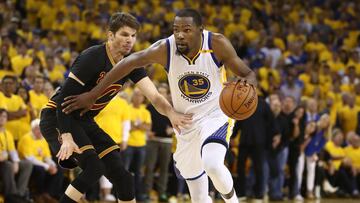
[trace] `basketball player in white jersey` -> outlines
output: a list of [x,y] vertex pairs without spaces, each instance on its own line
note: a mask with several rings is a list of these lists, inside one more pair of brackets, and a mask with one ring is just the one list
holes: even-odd
[[85,112],[90,109],[95,100],[109,85],[130,73],[133,69],[155,63],[163,65],[167,71],[173,104],[176,111],[186,114],[193,114],[193,122],[185,128],[178,126],[172,126],[176,129],[177,147],[174,157],[175,167],[186,180],[193,203],[208,203],[213,202],[208,194],[208,176],[212,181],[215,187],[221,194],[225,202],[238,202],[233,186],[233,180],[231,174],[224,164],[224,158],[228,147],[229,137],[232,131],[233,121],[222,112],[219,106],[219,98],[224,82],[224,66],[231,69],[235,74],[243,78],[251,85],[257,85],[255,73],[247,67],[237,55],[229,40],[222,35],[204,30],[200,14],[194,9],[185,9],[177,12],[173,26],[173,35],[168,38],[160,40],[145,50],[131,54],[118,63],[94,89],[87,93],[66,98],[67,101],[63,103],[65,112],[69,113],[75,110],[84,108],[81,113]]

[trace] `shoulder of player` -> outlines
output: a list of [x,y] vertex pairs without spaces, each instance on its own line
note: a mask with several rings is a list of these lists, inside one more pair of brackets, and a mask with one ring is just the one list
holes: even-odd
[[92,56],[97,55],[101,53],[106,53],[104,52],[105,48],[105,44],[100,44],[102,45],[95,45],[90,47],[86,49],[81,52],[81,55],[90,55]]
[[167,46],[167,42],[165,41],[168,39],[161,39],[151,45],[149,48],[150,49],[155,49],[162,50],[162,49],[166,50]]
[[221,61],[225,58],[229,57],[229,53],[231,53],[230,49],[231,50],[233,49],[231,44],[229,40],[222,34],[218,33],[212,33],[211,42],[211,46],[214,52],[216,57]]
[[229,40],[222,34],[220,33],[211,33],[211,44],[214,49],[220,48],[225,44],[223,43]]

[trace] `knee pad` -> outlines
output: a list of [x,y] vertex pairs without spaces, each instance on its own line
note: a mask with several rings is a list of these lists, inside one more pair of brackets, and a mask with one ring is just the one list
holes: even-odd
[[117,194],[119,199],[123,201],[129,201],[134,199],[135,195],[134,179],[130,172],[127,171],[123,165],[120,153],[117,151],[113,151],[108,154],[102,158],[102,160],[106,168],[106,172],[105,174],[106,176],[114,186],[114,188]]

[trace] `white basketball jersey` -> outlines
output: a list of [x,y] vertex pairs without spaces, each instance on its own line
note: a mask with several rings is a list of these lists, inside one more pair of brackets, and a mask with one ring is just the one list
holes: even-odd
[[224,122],[226,122],[228,118],[222,112],[219,105],[219,96],[223,87],[223,83],[226,79],[224,67],[216,60],[211,45],[211,32],[204,30],[202,36],[202,42],[200,50],[193,59],[189,59],[187,56],[183,55],[177,51],[174,35],[173,35],[166,39],[168,48],[168,66],[166,67],[167,71],[172,100],[175,110],[182,113],[193,113],[193,127],[204,119],[211,117],[224,117]]

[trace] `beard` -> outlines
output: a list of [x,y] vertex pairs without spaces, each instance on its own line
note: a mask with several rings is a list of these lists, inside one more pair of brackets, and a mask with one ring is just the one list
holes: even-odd
[[177,49],[177,51],[179,54],[183,54],[184,55],[188,54],[190,50],[188,46],[184,46],[178,47],[180,46],[176,45]]

